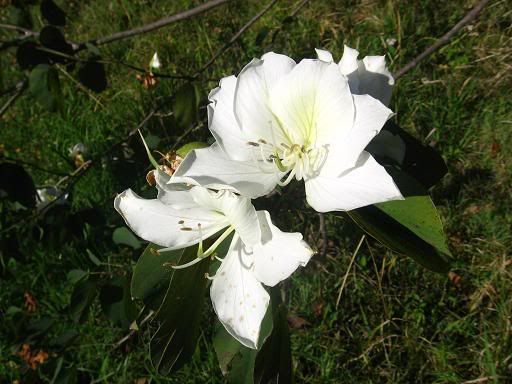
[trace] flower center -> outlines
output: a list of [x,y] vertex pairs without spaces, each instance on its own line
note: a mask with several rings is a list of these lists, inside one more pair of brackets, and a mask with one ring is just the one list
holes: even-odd
[[[251,148],[255,160],[260,164],[262,160],[267,172],[275,169],[276,167],[278,171],[285,173],[286,179],[280,181],[279,185],[283,186],[288,184],[293,178],[299,180],[315,177],[324,163],[327,156],[328,151],[326,146],[311,148],[305,145],[301,145],[296,143],[291,144],[281,143],[277,145],[269,143],[263,139],[255,141],[250,141],[247,143]],[[270,170],[267,165],[274,165]]]

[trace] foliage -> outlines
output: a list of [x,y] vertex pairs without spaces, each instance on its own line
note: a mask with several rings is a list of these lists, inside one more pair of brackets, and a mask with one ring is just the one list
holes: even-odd
[[[259,2],[237,3],[174,26],[103,47],[87,46],[73,53],[65,39],[81,42],[191,7],[189,0],[166,2],[114,2],[106,7],[103,2],[19,1],[0,11],[6,21],[42,32],[7,50],[0,57],[0,93],[27,76],[29,89],[1,119],[2,182],[14,172],[8,182],[2,185],[1,231],[23,218],[22,224],[2,234],[0,310],[6,326],[0,330],[0,379],[28,382],[131,382],[144,377],[160,382],[223,382],[221,367],[239,368],[229,375],[254,371],[263,382],[290,363],[286,354],[272,360],[271,372],[258,371],[262,358],[242,350],[230,364],[216,361],[218,330],[206,305],[196,318],[201,324],[197,348],[188,349],[192,360],[172,375],[156,373],[147,352],[163,324],[168,337],[170,319],[145,320],[150,310],[157,311],[169,285],[168,271],[154,266],[138,286],[134,278],[144,258],[154,261],[126,232],[111,206],[114,194],[129,186],[152,195],[144,180],[148,169],[144,149],[136,137],[110,150],[111,146],[128,135],[151,109],[163,105],[160,113],[143,125],[143,132],[157,138],[153,147],[165,153],[191,141],[205,142],[209,136],[205,126],[205,96],[221,76],[235,72],[242,64],[268,50],[284,52],[297,59],[313,56],[313,47],[326,47],[340,56],[343,42],[356,46],[366,55],[386,50],[395,70],[425,48],[431,37],[439,36],[464,14],[464,1],[438,5],[431,2],[374,4],[326,1],[309,3],[294,17],[287,20],[295,2],[284,1],[257,23],[193,85],[186,80],[161,77],[155,86],[145,89],[124,62],[143,68],[157,49],[167,74],[190,75],[262,7]],[[416,177],[423,190],[407,199],[419,199],[432,230],[427,232],[403,221],[402,207],[393,203],[371,208],[369,215],[377,215],[391,225],[408,226],[409,243],[391,238],[395,250],[411,254],[408,247],[420,247],[417,260],[428,265],[434,256],[444,272],[447,246],[455,257],[452,269],[463,277],[459,288],[368,238],[355,257],[354,270],[347,270],[354,246],[363,233],[347,218],[327,216],[327,252],[277,291],[285,304],[273,300],[273,330],[262,350],[286,343],[286,317],[291,325],[292,366],[297,382],[461,382],[485,377],[490,382],[505,382],[511,374],[508,358],[512,352],[507,336],[510,313],[510,228],[512,217],[509,198],[512,163],[506,148],[510,143],[510,77],[506,60],[510,37],[510,16],[504,3],[499,3],[449,45],[397,83],[391,108],[398,113],[398,126],[387,128],[401,136],[410,149],[401,165],[382,159],[389,167]],[[67,149],[84,142],[96,164],[69,189],[70,195],[54,203],[45,213],[32,219],[37,200],[34,187],[57,184],[64,174],[72,173],[81,161]],[[313,213],[296,211],[304,194],[297,188],[288,203],[272,197],[258,204],[283,213],[275,219],[285,227],[304,232],[308,241],[323,246]],[[30,357],[49,355],[34,371],[20,354],[24,344],[30,344]],[[444,164],[432,156],[432,146],[443,155],[449,171],[446,178]],[[338,310],[334,305],[346,273],[348,277]],[[19,34],[1,31],[2,41],[19,38]],[[440,217],[444,220],[447,236],[439,236]],[[384,43],[389,36],[398,39],[394,46]],[[440,215],[431,210],[432,200],[439,207]],[[432,187],[432,199],[424,191]]]

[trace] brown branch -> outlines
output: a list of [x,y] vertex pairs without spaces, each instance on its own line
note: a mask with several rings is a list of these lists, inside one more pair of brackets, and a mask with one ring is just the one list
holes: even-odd
[[245,31],[246,31],[255,23],[276,4],[278,0],[272,0],[257,14],[248,22],[236,33],[235,33],[227,43],[217,51],[205,65],[192,76],[196,78],[209,67],[214,63],[217,58],[221,55],[235,42],[240,38]]
[[319,221],[319,231],[321,236],[322,242],[322,247],[321,252],[319,256],[320,258],[324,258],[326,256],[327,252],[328,240],[326,228],[325,218],[325,214],[323,213],[318,213]]
[[448,44],[452,37],[460,31],[463,27],[476,18],[489,1],[490,0],[480,0],[473,9],[468,12],[456,25],[419,55],[412,60],[393,74],[394,79],[398,79],[415,67],[433,53],[445,45]]
[[[211,0],[196,7],[161,19],[143,26],[124,31],[119,32],[112,34],[112,35],[91,40],[88,42],[97,45],[101,45],[128,38],[155,30],[163,27],[175,22],[187,19],[205,12],[216,7],[226,3],[231,0]],[[85,44],[80,44],[80,48],[84,48]]]

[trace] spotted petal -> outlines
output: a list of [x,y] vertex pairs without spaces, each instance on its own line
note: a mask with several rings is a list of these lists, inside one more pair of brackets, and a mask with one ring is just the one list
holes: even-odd
[[250,348],[256,349],[260,331],[260,327],[268,306],[270,299],[269,295],[252,273],[253,261],[252,255],[246,251],[241,240],[235,235],[230,248],[216,274],[211,286],[210,293],[214,309],[219,319],[229,333],[242,344]]

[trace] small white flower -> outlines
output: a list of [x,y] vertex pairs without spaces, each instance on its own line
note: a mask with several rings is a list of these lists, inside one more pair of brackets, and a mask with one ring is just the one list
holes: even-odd
[[157,54],[157,52],[155,52],[149,64],[149,67],[151,71],[155,70],[156,71],[161,68],[161,64]]
[[[114,205],[116,209],[123,217],[128,225],[136,234],[144,239],[164,247],[160,252],[183,248],[200,243],[198,258],[189,263],[174,268],[183,268],[199,262],[206,257],[215,255],[215,250],[221,242],[234,232],[230,247],[213,279],[210,291],[213,306],[220,320],[230,334],[247,347],[257,348],[261,322],[269,304],[269,295],[262,285],[273,286],[290,276],[298,267],[306,265],[313,252],[302,239],[302,234],[282,232],[272,224],[268,212],[255,210],[249,199],[237,195],[227,190],[215,191],[196,186],[189,189],[172,189],[165,186],[168,176],[157,171],[156,180],[159,190],[158,199],[142,199],[129,189],[117,196]],[[203,251],[201,241],[216,234],[221,234],[211,247]]]
[[356,50],[348,50],[339,65],[332,62],[332,58],[327,51],[318,51],[322,60],[303,60],[297,64],[290,57],[273,53],[266,53],[261,60],[255,59],[244,68],[238,77],[232,76],[222,79],[219,86],[208,95],[211,102],[208,107],[209,128],[217,141],[211,147],[193,151],[187,156],[174,175],[170,182],[183,182],[216,188],[220,185],[230,185],[233,190],[253,199],[268,193],[278,185],[287,185],[292,179],[305,180],[307,202],[317,211],[349,210],[374,203],[403,198],[390,175],[364,149],[380,130],[392,113],[377,97],[369,77],[374,72],[382,78],[383,58],[376,57],[363,59],[364,68],[360,72]]
[[[385,56],[365,56],[362,61],[357,59],[359,52],[345,45],[343,55],[338,64],[340,70],[348,79],[351,92],[358,95],[368,94],[382,102],[384,105],[388,106],[391,98],[392,90],[394,83],[394,79],[386,65]],[[325,50],[315,49],[319,59],[328,63],[332,63],[334,61],[331,53]]]

